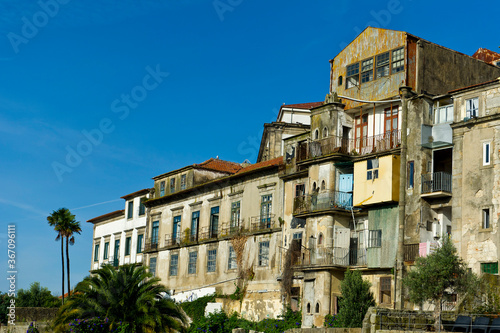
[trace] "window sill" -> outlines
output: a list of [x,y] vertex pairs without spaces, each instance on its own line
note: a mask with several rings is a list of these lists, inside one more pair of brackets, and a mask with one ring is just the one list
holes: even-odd
[[492,232],[492,227],[488,227],[490,228],[482,228],[478,231],[481,233]]

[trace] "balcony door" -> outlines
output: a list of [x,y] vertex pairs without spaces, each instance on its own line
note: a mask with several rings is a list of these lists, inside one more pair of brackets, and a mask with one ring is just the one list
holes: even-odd
[[368,114],[363,114],[365,115],[355,117],[355,146],[358,153],[361,153],[363,148],[367,146],[368,130]]
[[399,108],[397,105],[396,107],[388,108],[384,110],[384,128],[385,126],[384,142],[388,145],[385,149],[390,149],[395,147],[398,142],[399,118],[398,119],[399,113]]

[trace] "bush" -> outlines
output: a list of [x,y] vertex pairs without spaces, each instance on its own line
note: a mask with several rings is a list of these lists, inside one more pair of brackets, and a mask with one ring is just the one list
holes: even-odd
[[131,333],[128,323],[122,323],[120,322],[117,328],[113,330],[110,330],[110,323],[108,318],[95,317],[88,319],[76,319],[69,324],[69,332],[74,333],[106,333],[110,332],[125,333]]
[[206,306],[208,302],[214,302],[215,300],[216,295],[214,294],[212,295],[204,296],[197,299],[193,301],[181,303],[181,307],[185,312],[193,321],[197,321],[198,320],[204,316]]
[[327,314],[325,317],[324,323],[324,327],[325,327],[329,328],[336,327],[335,324],[336,317],[335,315]]
[[29,327],[27,331],[27,333],[39,333],[39,331],[37,327],[35,326],[34,326],[33,322],[31,322]]

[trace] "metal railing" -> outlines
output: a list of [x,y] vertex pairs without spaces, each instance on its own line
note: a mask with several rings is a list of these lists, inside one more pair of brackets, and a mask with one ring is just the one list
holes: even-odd
[[159,240],[157,239],[153,239],[149,238],[145,240],[144,252],[153,251],[158,251],[159,244]]
[[200,241],[207,240],[217,239],[219,236],[219,227],[215,228],[211,227],[202,227],[201,230],[199,238]]
[[415,261],[419,256],[419,245],[418,243],[416,244],[404,244],[404,253],[403,251],[404,257],[404,261]]
[[422,187],[421,192],[422,194],[435,192],[442,191],[452,193],[452,178],[450,173],[442,172],[436,172],[422,175]]
[[275,215],[273,214],[267,214],[269,215],[261,216],[257,216],[251,217],[251,227],[250,231],[253,232],[261,231],[275,228]]
[[221,225],[220,232],[221,237],[225,237],[237,235],[244,233],[243,222],[244,221],[240,221],[236,223],[232,222],[233,223],[224,223]]
[[352,266],[366,266],[367,263],[366,258],[366,248],[360,248],[356,249],[333,247],[335,248],[326,248],[304,249],[300,254],[298,253],[294,255],[294,265],[303,266],[316,266],[314,265],[326,266],[330,265],[347,267]]
[[364,155],[377,152],[380,152],[396,148],[401,144],[401,130],[393,130],[378,135],[353,139],[347,139],[342,137],[334,136],[302,143],[298,145],[297,161],[301,161],[337,153],[352,155]]
[[182,240],[181,237],[181,233],[179,230],[179,232],[165,235],[165,239],[164,246],[167,247],[171,246],[180,245]]
[[307,195],[296,197],[294,200],[294,208],[293,213],[298,214],[324,210],[335,209],[349,209],[352,205],[352,193],[348,192],[332,191],[322,192],[316,195]]

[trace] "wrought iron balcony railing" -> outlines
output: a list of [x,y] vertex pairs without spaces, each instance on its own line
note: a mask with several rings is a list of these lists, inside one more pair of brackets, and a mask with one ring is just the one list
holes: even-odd
[[422,175],[422,188],[421,193],[423,194],[444,191],[442,192],[447,192],[452,193],[452,178],[450,173],[442,172],[431,173]]
[[182,240],[181,239],[181,235],[180,230],[179,232],[165,235],[165,241],[164,245],[167,247],[171,246],[180,245]]
[[144,252],[153,251],[158,251],[159,246],[159,242],[158,238],[149,238],[145,240]]
[[267,214],[269,215],[264,215],[251,217],[251,232],[255,232],[262,231],[269,229],[272,229],[277,227],[274,214]]
[[318,211],[333,209],[350,209],[352,206],[352,193],[348,192],[334,191],[329,191],[327,192],[321,192],[316,195],[307,195],[296,197],[294,200],[294,207],[293,214],[300,214]]
[[347,139],[342,137],[334,136],[312,141],[302,143],[298,145],[297,161],[301,161],[337,153],[352,155],[364,155],[377,152],[380,152],[396,148],[401,144],[401,134],[400,130],[393,130],[375,136],[352,139]]
[[354,266],[366,266],[367,263],[366,258],[366,248],[360,248],[356,249],[348,248],[341,248],[336,247],[332,248],[303,249],[301,253],[293,256],[295,259],[293,264],[297,266],[330,266],[328,265],[345,267]]

